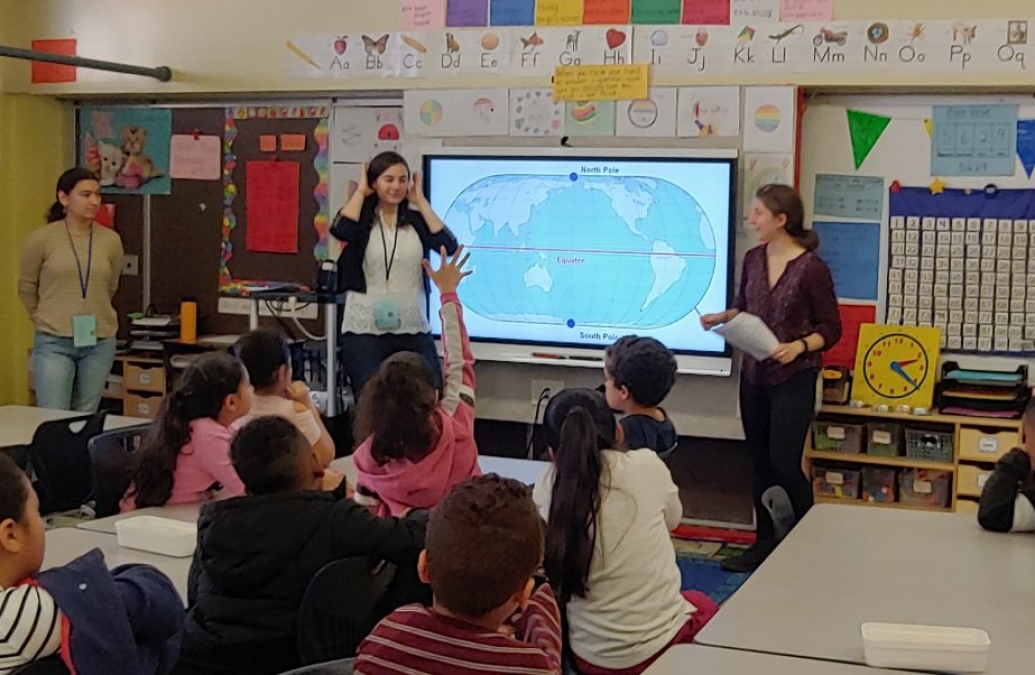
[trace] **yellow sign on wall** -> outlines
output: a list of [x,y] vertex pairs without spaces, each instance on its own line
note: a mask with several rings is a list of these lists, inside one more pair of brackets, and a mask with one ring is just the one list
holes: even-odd
[[903,405],[932,408],[940,350],[941,334],[937,328],[908,326],[890,326],[878,324],[863,324],[860,328],[851,398],[873,405],[885,404],[893,406]]
[[649,77],[649,66],[645,64],[635,65],[592,65],[560,66],[556,67],[553,82],[553,98],[555,102],[568,101],[586,101],[647,99],[648,95]]
[[535,15],[535,25],[540,26],[564,26],[579,25],[583,24],[584,8],[584,0],[536,0]]

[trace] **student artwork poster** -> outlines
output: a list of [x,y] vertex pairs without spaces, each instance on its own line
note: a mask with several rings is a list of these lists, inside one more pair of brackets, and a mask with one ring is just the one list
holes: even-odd
[[476,156],[426,155],[426,178],[432,206],[471,253],[472,275],[463,290],[468,330],[473,338],[509,343],[594,347],[605,346],[624,334],[653,336],[675,350],[685,353],[723,354],[724,340],[699,328],[699,313],[726,308],[729,298],[731,191],[735,161],[731,152],[698,159],[674,156],[643,158],[644,152],[609,151],[610,156],[509,156],[502,150]]

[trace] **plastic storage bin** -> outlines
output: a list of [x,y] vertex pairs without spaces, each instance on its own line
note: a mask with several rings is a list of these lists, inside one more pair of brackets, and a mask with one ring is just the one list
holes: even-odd
[[137,549],[173,557],[189,557],[194,553],[197,536],[197,524],[153,516],[136,516],[120,520],[115,523],[119,546]]
[[825,452],[858,453],[863,452],[865,429],[864,425],[821,420],[817,420],[814,424],[814,446],[817,451]]
[[867,425],[867,437],[866,452],[871,455],[889,457],[895,457],[900,454],[902,442],[902,430],[901,425],[881,422],[872,422]]
[[830,467],[829,466],[812,466],[813,490],[815,495],[848,499],[858,499],[861,479],[861,473],[858,469],[851,467]]
[[978,673],[985,672],[991,641],[987,631],[974,628],[932,626],[867,622],[861,627],[866,665],[873,667],[907,669],[930,672],[951,673]]
[[903,469],[899,475],[899,501],[904,504],[944,508],[949,507],[951,492],[951,472],[922,469]]
[[896,503],[896,492],[897,472],[894,468],[866,467],[862,471],[862,499],[867,502],[886,503]]
[[906,451],[906,456],[913,459],[918,459],[949,463],[953,461],[954,451],[954,432],[935,431],[922,429],[906,429],[905,431]]

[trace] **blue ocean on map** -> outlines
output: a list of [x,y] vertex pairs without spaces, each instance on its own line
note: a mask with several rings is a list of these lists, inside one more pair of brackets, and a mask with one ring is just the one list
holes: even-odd
[[484,317],[507,322],[646,329],[671,325],[691,313],[707,292],[717,264],[714,228],[695,197],[667,180],[645,177],[592,175],[549,176],[510,174],[485,177],[468,186],[453,200],[443,219],[472,252],[473,275],[463,284],[464,307]]

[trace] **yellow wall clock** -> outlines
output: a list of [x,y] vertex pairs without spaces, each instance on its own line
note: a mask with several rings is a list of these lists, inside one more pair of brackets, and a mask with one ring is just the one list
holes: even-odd
[[889,326],[877,324],[864,324],[860,328],[851,398],[860,400],[870,405],[887,404],[893,406],[903,405],[932,408],[939,357],[941,336],[937,328],[906,326]]

